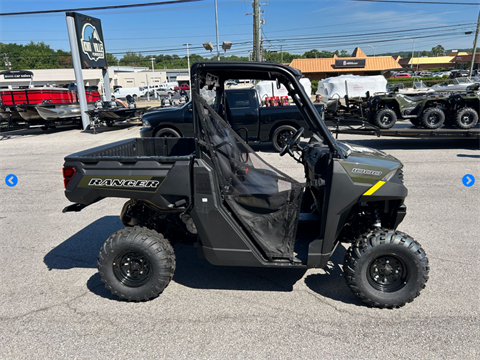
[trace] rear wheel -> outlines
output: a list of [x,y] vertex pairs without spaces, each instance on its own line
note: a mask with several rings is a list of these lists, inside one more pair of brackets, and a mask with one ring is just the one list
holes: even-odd
[[420,123],[422,127],[429,129],[435,129],[440,128],[443,124],[445,120],[445,116],[444,112],[440,109],[436,108],[429,108],[424,111],[421,118],[421,122]]
[[385,229],[378,229],[368,233],[349,248],[344,260],[344,271],[347,283],[353,293],[363,301],[371,306],[383,308],[398,308],[413,300],[425,286],[428,279],[429,265],[424,251],[419,244],[406,234],[397,231]]
[[160,234],[150,229],[139,227],[121,229],[113,234],[105,243],[100,251],[98,261],[98,268],[102,281],[113,294],[130,301],[136,301],[149,300],[156,297],[162,293],[172,279],[175,269],[175,257],[173,249],[168,241]]
[[466,108],[461,109],[456,113],[454,123],[457,128],[464,129],[469,129],[475,126],[478,122],[479,117],[477,112],[474,109],[466,107]]
[[276,151],[280,152],[287,144],[289,137],[293,135],[297,130],[296,128],[290,125],[282,125],[277,128],[274,132],[272,138],[272,144]]
[[155,137],[162,137],[177,138],[181,137],[181,134],[177,131],[175,129],[169,128],[163,128],[156,132]]
[[379,110],[375,115],[372,123],[382,129],[388,129],[394,126],[397,120],[397,116],[395,112],[392,109],[386,108]]

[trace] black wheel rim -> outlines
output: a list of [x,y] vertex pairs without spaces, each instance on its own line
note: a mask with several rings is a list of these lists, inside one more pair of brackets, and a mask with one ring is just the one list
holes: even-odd
[[439,114],[431,114],[427,117],[427,121],[428,125],[433,126],[437,125],[440,119],[441,118],[437,115]]
[[148,282],[152,272],[151,263],[146,255],[137,251],[125,251],[116,257],[113,263],[113,270],[116,277],[121,283],[129,287],[139,287]]
[[389,125],[392,121],[392,117],[391,115],[387,113],[387,114],[382,115],[380,119],[381,124],[385,125]]
[[462,125],[466,126],[470,126],[473,122],[474,121],[474,117],[473,114],[469,113],[466,113],[461,116],[460,120],[462,124]]
[[294,131],[290,130],[285,130],[280,132],[277,139],[277,143],[280,148],[282,148],[287,145],[289,139],[294,133]]
[[389,256],[381,256],[374,259],[369,266],[368,280],[371,286],[380,291],[389,293],[397,291],[405,286],[409,279],[409,275],[407,268],[402,260],[395,256],[387,255]]

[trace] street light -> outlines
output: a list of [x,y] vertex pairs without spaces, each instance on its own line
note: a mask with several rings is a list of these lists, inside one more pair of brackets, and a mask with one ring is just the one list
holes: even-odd
[[187,52],[188,71],[189,77],[189,85],[190,89],[191,89],[190,70],[189,52],[189,45],[191,45],[190,43],[186,43],[182,45],[186,46]]
[[213,44],[210,42],[204,42],[203,45],[204,48],[208,51],[212,52],[213,50]]
[[375,51],[376,47],[374,47],[371,45],[366,45],[372,48],[374,52],[374,58],[376,56],[376,52]]
[[224,51],[225,52],[230,49],[231,49],[232,45],[232,42],[230,41],[223,41],[222,46],[222,48]]
[[[226,52],[227,50],[231,49],[232,45],[232,42],[230,41],[223,41],[222,45],[222,49]],[[203,46],[208,52],[209,50],[211,53],[214,48],[212,43],[210,42],[205,42],[204,41]],[[220,60],[220,56],[218,53],[217,59]]]
[[[412,51],[412,57],[411,61],[412,67],[413,68],[414,52],[415,43],[416,39],[413,39],[406,37],[403,38],[408,39],[413,42]],[[418,60],[417,62],[417,72],[418,70]]]

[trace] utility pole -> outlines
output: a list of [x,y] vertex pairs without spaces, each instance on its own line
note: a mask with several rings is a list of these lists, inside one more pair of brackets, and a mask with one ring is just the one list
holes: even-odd
[[153,57],[150,58],[152,65],[152,79],[154,92],[154,96],[157,100],[158,96],[155,88],[155,83],[154,66],[154,62],[155,58]]
[[4,53],[5,64],[6,68],[7,66],[10,71],[11,69],[11,63],[9,62],[8,55],[7,53]]
[[471,77],[472,75],[475,59],[477,44],[478,37],[480,25],[480,11],[478,16],[476,32],[473,46],[472,61],[471,59],[470,71],[469,76]]
[[281,51],[281,62],[283,65],[283,45],[280,45]]
[[215,0],[215,14],[216,32],[216,38],[217,56],[217,60],[220,61],[219,43],[219,39],[218,24],[218,19],[217,4],[217,0]]
[[254,61],[261,61],[260,32],[260,7],[259,0],[253,0],[252,4],[253,8],[254,30]]
[[[189,86],[191,89],[191,84],[190,75],[191,77],[190,69],[189,52],[189,45],[191,45],[190,43],[186,43],[182,45],[186,46],[187,52],[187,61],[188,65],[189,81]],[[218,40],[217,41],[218,43]]]

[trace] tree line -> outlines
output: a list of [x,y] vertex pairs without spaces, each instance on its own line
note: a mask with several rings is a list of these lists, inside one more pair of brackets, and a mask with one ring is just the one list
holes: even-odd
[[[10,66],[12,70],[29,69],[73,68],[71,52],[62,50],[55,50],[43,42],[36,43],[32,42],[25,45],[13,43],[0,43],[0,56],[4,57],[0,64],[0,70],[6,70]],[[154,65],[156,69],[188,68],[187,55],[184,56],[164,54],[159,54],[143,55],[139,53],[128,51],[121,58],[107,52],[107,62],[109,66],[126,66],[151,67],[152,63],[150,59],[154,57]],[[278,62],[290,63],[293,59],[304,58],[330,58],[335,55],[339,57],[348,57],[352,55],[346,50],[342,50],[330,51],[313,49],[300,54],[292,54],[288,52],[265,51],[265,60],[271,62]],[[445,54],[445,49],[440,44],[430,51],[416,52],[416,56],[440,56]],[[216,56],[204,57],[198,54],[190,54],[190,65],[197,61],[210,60],[216,60]],[[220,60],[235,61],[245,61],[249,60],[247,56],[240,57],[233,55],[229,56],[223,55]]]

